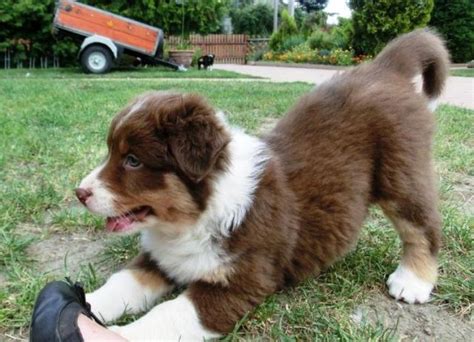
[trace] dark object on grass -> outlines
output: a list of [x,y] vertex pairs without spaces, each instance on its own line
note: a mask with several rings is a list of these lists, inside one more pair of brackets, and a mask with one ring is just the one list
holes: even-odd
[[209,54],[207,55],[201,56],[198,60],[198,69],[201,70],[201,68],[208,69],[212,69],[214,62],[215,55],[213,54]]
[[47,284],[41,291],[36,301],[32,316],[30,331],[30,342],[48,342],[52,341],[57,342],[61,341],[74,342],[81,342],[84,341],[77,325],[77,321],[78,317],[81,313],[94,320],[104,327],[104,324],[90,311],[90,306],[85,299],[85,294],[82,286],[78,283],[73,284],[68,278],[68,282],[60,281],[55,281]]

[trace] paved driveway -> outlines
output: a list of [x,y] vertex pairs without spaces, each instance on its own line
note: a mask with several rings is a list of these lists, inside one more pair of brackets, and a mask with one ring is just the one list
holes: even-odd
[[[344,71],[337,70],[333,70],[306,68],[283,67],[265,66],[240,65],[230,64],[217,64],[213,67],[217,69],[233,71],[254,76],[264,77],[276,82],[293,82],[298,81],[319,84],[330,78],[335,74]],[[470,77],[449,77],[447,83],[445,90],[440,99],[440,103],[445,103],[467,108],[474,109],[474,78]]]

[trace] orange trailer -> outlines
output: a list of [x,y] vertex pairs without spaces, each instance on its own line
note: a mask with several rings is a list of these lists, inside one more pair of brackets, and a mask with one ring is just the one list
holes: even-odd
[[53,24],[54,30],[58,33],[70,35],[83,40],[80,51],[79,56],[84,71],[90,73],[104,73],[110,70],[114,62],[120,58],[124,53],[138,57],[144,62],[156,64],[163,64],[178,69],[183,69],[179,66],[162,60],[164,35],[161,29],[87,5],[71,0],[60,0],[57,4]]

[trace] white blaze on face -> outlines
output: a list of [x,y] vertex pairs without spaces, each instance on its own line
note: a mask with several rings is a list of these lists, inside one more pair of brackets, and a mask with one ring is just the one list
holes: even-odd
[[140,110],[142,109],[146,102],[149,98],[147,95],[143,95],[145,96],[140,97],[134,102],[129,111],[129,112],[124,115],[117,124],[115,128],[116,131],[119,127],[120,127],[131,117]]
[[115,203],[114,196],[99,177],[98,178],[99,174],[104,167],[106,163],[103,164],[95,169],[87,176],[80,182],[79,188],[91,191],[92,195],[87,198],[86,205],[89,210],[94,213],[97,214],[110,217],[118,215],[117,211],[114,204]]

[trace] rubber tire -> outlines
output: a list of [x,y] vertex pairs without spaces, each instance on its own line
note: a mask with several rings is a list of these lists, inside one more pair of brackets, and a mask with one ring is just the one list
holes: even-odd
[[[100,74],[104,74],[110,71],[113,64],[113,58],[109,48],[98,45],[93,45],[88,47],[82,52],[80,60],[83,69],[85,73]],[[89,56],[93,53],[100,53],[104,55],[106,61],[105,65],[102,69],[98,70],[90,68],[88,62]]]

